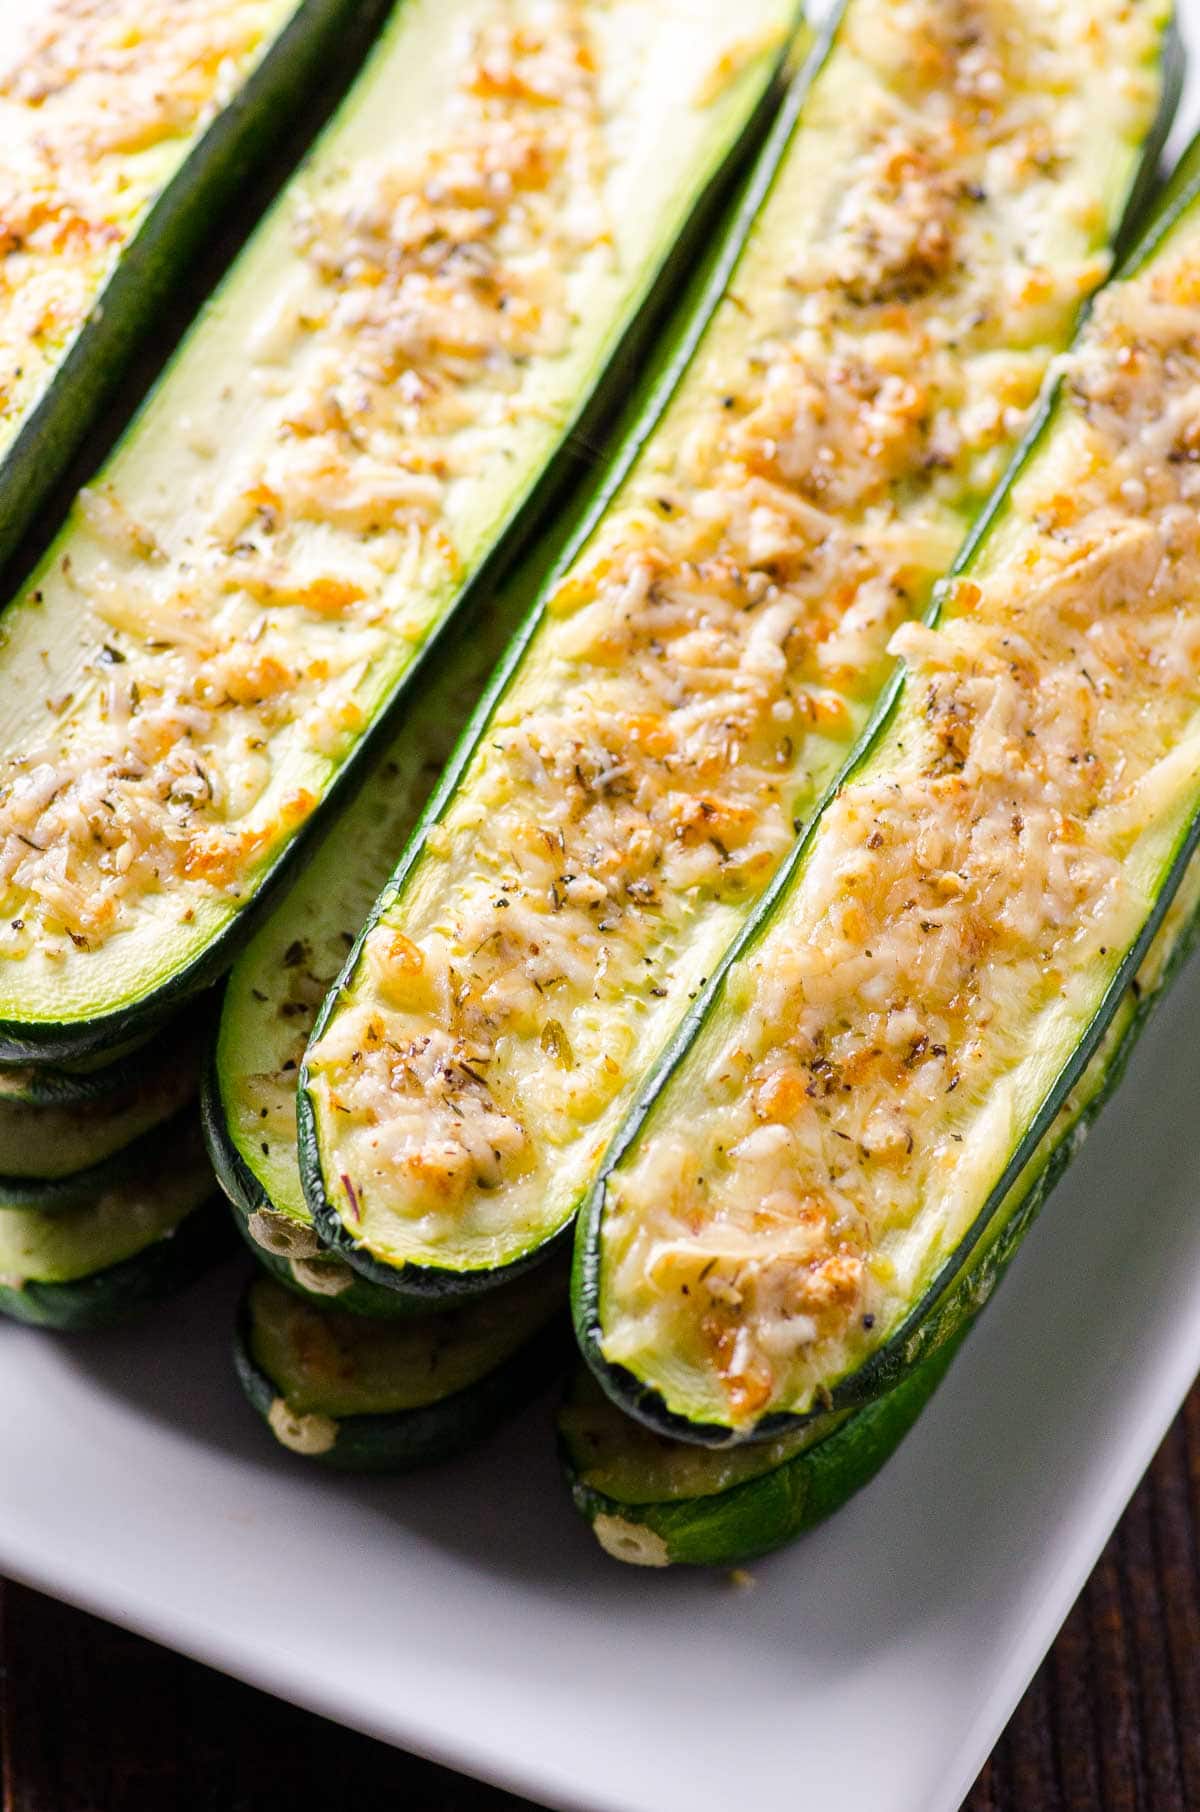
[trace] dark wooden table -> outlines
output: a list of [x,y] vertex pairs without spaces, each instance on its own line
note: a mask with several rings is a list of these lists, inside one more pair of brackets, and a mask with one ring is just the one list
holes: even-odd
[[[519,1812],[524,1802],[357,1737],[21,1588],[0,1586],[0,1775],[2,1812],[382,1812]],[[1200,1385],[1166,1440],[1065,1628],[967,1801],[968,1812],[1200,1812]]]

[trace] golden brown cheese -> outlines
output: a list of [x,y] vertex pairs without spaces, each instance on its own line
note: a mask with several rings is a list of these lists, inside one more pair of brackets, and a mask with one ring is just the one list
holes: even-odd
[[1200,245],[1194,229],[1175,238],[1149,271],[1104,293],[1082,344],[1066,363],[1064,403],[1044,452],[1025,472],[983,557],[955,586],[939,628],[903,627],[892,640],[909,667],[902,711],[879,751],[831,807],[771,930],[730,974],[727,1000],[666,1093],[659,1113],[613,1181],[604,1243],[606,1356],[670,1375],[669,1396],[739,1426],[777,1408],[803,1409],[883,1336],[975,1218],[1147,914],[1164,863],[1194,804],[1200,775]]
[[852,0],[843,39],[808,103],[800,136],[730,296],[669,417],[597,535],[549,602],[549,619],[504,698],[416,876],[369,937],[351,996],[310,1056],[330,1189],[342,1184],[349,1222],[373,1250],[434,1260],[443,1241],[487,1263],[530,1224],[562,1220],[586,1182],[637,1080],[773,872],[875,696],[895,627],[923,607],[974,506],[996,478],[1081,299],[1104,273],[1107,217],[1088,140],[1098,91],[1114,126],[1136,141],[1154,108],[1153,53],[1161,17],[1124,3],[1031,10],[992,0]]
[[237,895],[262,851],[307,817],[317,800],[306,784],[285,792],[270,819],[243,823],[272,778],[272,738],[333,756],[364,724],[358,689],[405,624],[395,596],[452,587],[459,565],[447,502],[504,437],[529,360],[558,350],[575,321],[567,274],[607,239],[598,186],[605,155],[588,5],[566,0],[491,8],[459,47],[450,103],[412,155],[364,160],[309,197],[296,222],[297,282],[260,333],[253,376],[277,425],[266,451],[233,458],[200,534],[174,559],[108,490],[83,494],[83,519],[105,554],[81,589],[104,634],[82,691],[45,701],[53,720],[43,741],[0,764],[0,956],[93,950],[127,927],[147,898],[182,885]]
[[291,9],[283,0],[57,0],[39,9],[37,27],[17,35],[14,56],[0,66],[0,445],[11,439],[48,376],[86,319],[107,276],[150,205],[205,122],[233,96],[261,49]]

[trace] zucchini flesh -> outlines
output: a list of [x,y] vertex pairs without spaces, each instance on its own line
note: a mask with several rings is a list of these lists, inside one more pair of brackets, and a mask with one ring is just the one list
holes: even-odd
[[124,1319],[148,1301],[189,1280],[201,1266],[225,1248],[223,1218],[212,1208],[213,1186],[194,1115],[183,1130],[174,1128],[124,1171],[120,1181],[91,1200],[50,1215],[29,1209],[0,1214],[0,1313],[38,1325],[68,1329],[108,1326]]
[[546,1269],[477,1304],[404,1324],[376,1322],[307,1304],[267,1276],[254,1280],[243,1299],[235,1348],[238,1376],[248,1397],[282,1446],[340,1469],[390,1471],[449,1457],[486,1433],[552,1378],[564,1347],[563,1272]]
[[828,1411],[770,1439],[712,1449],[668,1437],[621,1412],[584,1367],[575,1377],[559,1418],[560,1453],[573,1501],[610,1554],[633,1564],[734,1565],[782,1546],[840,1507],[890,1456],[926,1404],[1054,1183],[1077,1151],[1092,1119],[1119,1081],[1137,1032],[1195,940],[1200,899],[1200,865],[1194,859],[1154,943],[1096,1053],[1044,1142],[954,1286],[915,1333],[894,1387],[861,1408]]
[[734,21],[720,0],[665,14],[655,0],[405,0],[342,110],[179,349],[163,380],[7,614],[0,680],[13,703],[0,738],[0,1056],[62,1058],[132,1035],[225,968],[301,834],[338,795],[420,656],[455,609],[486,587],[532,527],[545,487],[566,479],[570,447],[623,380],[621,361],[668,299],[677,249],[756,123],[784,47],[794,0],[748,0]]
[[402,1288],[473,1289],[536,1257],[567,1225],[594,1180],[609,1139],[866,721],[897,621],[921,610],[1025,424],[1050,357],[1069,340],[1081,301],[1108,266],[1107,246],[1158,147],[1168,8],[1112,6],[1085,53],[1076,8],[1044,7],[1015,25],[1008,5],[936,1],[899,13],[881,0],[851,0],[842,25],[801,78],[718,261],[717,280],[682,329],[675,369],[654,394],[574,559],[540,599],[327,1002],[307,1054],[299,1104],[302,1172],[319,1233],[367,1277]]
[[353,0],[128,0],[102,7],[66,0],[47,5],[9,0],[0,29],[0,190],[4,202],[3,280],[0,284],[0,562],[9,556],[110,391],[141,335],[154,324],[167,295],[246,169],[262,156],[327,69],[331,51],[381,11]]
[[[199,1086],[201,1050],[210,1028],[203,1019],[192,1030],[156,1052],[153,1064],[143,1055],[140,1062],[128,1064],[133,1077],[125,1088],[95,1093],[91,1100],[53,1099],[53,1088],[41,1091],[52,1098],[32,1101],[7,1093],[0,1082],[0,1208],[23,1192],[8,1187],[23,1180],[58,1183],[122,1158],[127,1148],[165,1122],[195,1097]],[[53,1079],[65,1081],[65,1094],[76,1078],[61,1078],[61,1073]],[[28,1091],[29,1081],[15,1085]]]
[[907,665],[817,825],[700,1007],[693,1036],[676,1050],[617,1147],[581,1227],[575,1290],[577,1331],[603,1381],[633,1412],[689,1438],[715,1442],[771,1432],[825,1408],[874,1399],[957,1325],[973,1254],[989,1251],[993,1277],[1012,1253],[1047,1183],[1029,1170],[1045,1134],[1101,1047],[1112,1070],[1140,1022],[1126,994],[1164,920],[1179,944],[1192,915],[1169,916],[1200,832],[1200,677],[1193,654],[1200,582],[1189,436],[1200,379],[1192,322],[1200,281],[1200,211],[1193,182],[1099,299],[1022,457],[963,555],[935,619],[896,638]]

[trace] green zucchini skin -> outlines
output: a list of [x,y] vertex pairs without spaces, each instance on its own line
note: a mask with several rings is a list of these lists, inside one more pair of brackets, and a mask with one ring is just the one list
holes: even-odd
[[[494,710],[545,617],[548,597],[593,534],[653,433],[697,353],[706,330],[721,301],[795,129],[808,89],[830,53],[847,0],[838,0],[795,77],[723,227],[681,287],[684,300],[625,404],[610,453],[596,474],[585,508],[500,660],[467,723],[388,884],[376,900],[314,1024],[309,1045],[320,1039],[352,976],[365,941],[418,862],[427,839],[465,773]],[[511,1264],[469,1272],[409,1264],[399,1271],[359,1248],[326,1194],[316,1121],[308,1091],[306,1066],[302,1066],[297,1106],[300,1168],[307,1201],[320,1240],[372,1285],[411,1296],[432,1311],[483,1295],[568,1251],[572,1236],[570,1224]]]
[[906,1436],[939,1386],[966,1332],[965,1327],[910,1372],[894,1391],[861,1409],[813,1445],[757,1477],[709,1495],[647,1503],[628,1503],[586,1483],[587,1457],[560,1424],[558,1443],[560,1460],[573,1503],[610,1555],[635,1565],[661,1567],[676,1564],[724,1568],[757,1559],[784,1546],[831,1516],[877,1475]]
[[[831,11],[745,186],[726,241],[714,248],[693,283],[691,304],[679,318],[677,344],[660,349],[659,362],[643,392],[648,401],[634,414],[596,491],[595,502],[501,661],[389,883],[376,902],[314,1026],[309,1048],[322,1037],[352,978],[365,942],[417,867],[428,835],[453,795],[485,733],[493,711],[523,659],[543,619],[546,599],[589,539],[650,438],[697,351],[792,137],[808,90],[832,49],[845,7],[845,0]],[[445,1305],[497,1287],[541,1260],[554,1257],[573,1235],[569,1224],[508,1266],[466,1272],[407,1263],[400,1272],[359,1247],[326,1188],[316,1117],[303,1067],[297,1106],[301,1175],[320,1239],[373,1285],[426,1295],[431,1306]],[[1181,93],[1185,56],[1174,13],[1162,39],[1159,108],[1143,146],[1114,240],[1119,254],[1138,224]],[[631,1110],[612,1150],[618,1152],[627,1128],[639,1125],[653,1096],[692,1037],[733,953],[729,954],[687,1016]],[[1005,485],[1028,453],[1045,420],[1042,405],[1014,456]],[[778,875],[737,944],[739,951],[770,907],[782,879]],[[864,741],[881,721],[893,694],[886,689],[864,732]],[[989,504],[958,560],[974,547],[993,506]],[[602,1184],[579,1208],[586,1217],[602,1194]],[[577,1336],[586,1339],[587,1313],[580,1309]],[[847,776],[848,766],[837,777],[825,798],[831,797]],[[579,1301],[592,1285],[582,1281],[573,1290]],[[764,1423],[763,1439],[776,1431]],[[816,822],[826,801],[822,800],[812,820]]]
[[[332,1470],[383,1474],[403,1472],[455,1457],[471,1447],[537,1395],[559,1372],[569,1349],[569,1328],[566,1315],[557,1315],[537,1332],[514,1354],[474,1384],[432,1404],[393,1414],[361,1414],[331,1419],[336,1432],[331,1446],[304,1456]],[[252,1346],[252,1296],[248,1287],[239,1306],[233,1349],[236,1373],[247,1400],[267,1425],[280,1391],[255,1360]]]
[[[386,1264],[357,1247],[333,1209],[313,1206],[313,1221],[320,1239],[330,1252],[338,1254],[360,1277],[378,1289],[400,1294],[423,1313],[433,1313],[478,1299],[565,1255],[570,1249],[571,1231],[568,1227],[526,1252],[520,1259],[503,1266],[476,1269],[468,1273],[411,1264],[399,1269]],[[300,1147],[303,1161],[309,1150],[302,1124]],[[298,1100],[302,1105],[306,1098],[302,1093]]]
[[138,347],[156,325],[180,278],[211,236],[222,212],[286,133],[332,67],[345,67],[347,48],[362,51],[394,0],[303,0],[237,92],[198,137],[178,169],[151,204],[0,464],[0,567],[8,561],[116,388]]
[[[611,1148],[578,1223],[572,1274],[572,1311],[578,1345],[597,1380],[618,1406],[660,1434],[714,1448],[774,1437],[802,1427],[829,1408],[857,1410],[895,1391],[915,1366],[957,1337],[976,1309],[991,1295],[1049,1193],[1080,1146],[1090,1123],[1118,1085],[1134,1046],[1155,1004],[1197,941],[1197,913],[1188,913],[1153,989],[1140,990],[1135,979],[1200,849],[1200,807],[1181,835],[1152,908],[1082,1036],[966,1235],[893,1334],[856,1369],[833,1384],[824,1408],[801,1414],[777,1413],[763,1418],[749,1435],[737,1435],[725,1426],[692,1420],[668,1409],[657,1391],[603,1355],[601,1312],[601,1239],[608,1175],[636,1140],[647,1116],[705,1022],[731,968],[765,932],[819,831],[826,806],[861,769],[897,713],[906,682],[903,666],[894,673],[862,735],[751,921],[734,942]],[[949,571],[948,580],[967,573],[994,526],[1002,520],[1011,487],[1054,428],[1062,398],[1062,379],[1052,377],[1018,451]],[[1125,279],[1141,270],[1184,217],[1200,203],[1200,137],[1183,154],[1184,179],[1169,183],[1113,280]],[[1069,1097],[1099,1054],[1108,1029],[1132,997],[1134,1005],[1112,1049],[1104,1053],[1104,1078],[1026,1189],[1023,1183]],[[937,623],[946,589],[940,586],[925,621]]]
[[[1160,103],[1157,117],[1147,139],[1139,168],[1127,200],[1124,219],[1114,241],[1114,275],[1120,273],[1146,240],[1154,224],[1196,172],[1197,141],[1191,141],[1169,174],[1164,174],[1161,160],[1179,107],[1188,73],[1188,52],[1180,28],[1177,0],[1173,0],[1170,17],[1162,38]],[[1091,301],[1086,302],[1081,312],[1081,320],[1090,311]]]
[[212,1198],[191,1212],[170,1235],[127,1259],[91,1275],[68,1282],[29,1281],[19,1288],[0,1282],[0,1314],[36,1327],[65,1332],[83,1332],[107,1329],[129,1322],[150,1304],[183,1288],[230,1251],[230,1235],[227,1221]]
[[[330,783],[318,805],[246,891],[246,902],[196,957],[184,963],[169,979],[131,998],[118,1009],[74,1020],[0,1018],[0,1063],[60,1064],[100,1054],[154,1033],[199,994],[220,980],[314,850],[326,824],[333,823],[360,786],[362,772],[396,732],[412,689],[423,684],[427,662],[471,628],[471,617],[511,576],[520,558],[552,520],[553,512],[594,464],[596,446],[636,385],[646,357],[711,236],[712,229],[744,167],[764,137],[780,101],[780,81],[803,23],[797,0],[792,33],[734,139],[692,199],[682,230],[664,250],[643,291],[633,299],[600,378],[564,426],[559,441],[498,530],[487,556],[471,572]],[[186,336],[151,394],[151,399],[189,348]],[[136,434],[146,404],[121,437],[117,450]],[[331,125],[354,105],[353,88]],[[320,0],[320,4],[345,6],[347,0]],[[320,151],[320,137],[309,161]]]

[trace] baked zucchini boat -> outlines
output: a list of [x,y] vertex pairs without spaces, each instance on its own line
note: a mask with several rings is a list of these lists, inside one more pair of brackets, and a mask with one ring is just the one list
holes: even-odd
[[1038,429],[966,550],[930,624],[904,626],[892,642],[905,667],[826,810],[790,862],[616,1144],[581,1227],[575,1291],[577,1332],[602,1380],[631,1411],[689,1438],[717,1442],[778,1431],[824,1410],[877,1398],[954,1329],[971,1301],[970,1261],[983,1247],[1004,1261],[1020,1236],[1029,1160],[1120,1013],[1135,976],[1184,876],[1200,825],[1200,532],[1193,446],[1200,393],[1200,208],[1193,180],[1099,300],[1044,408]]
[[0,735],[0,1056],[60,1060],[133,1036],[226,968],[305,830],[335,805],[418,660],[455,609],[492,583],[570,467],[571,450],[627,378],[624,360],[670,298],[677,260],[770,97],[794,0],[747,0],[734,18],[722,0],[665,10],[652,0],[404,0],[346,103],[179,350],[163,380],[6,616],[0,682],[12,703]]
[[66,1330],[100,1328],[121,1323],[147,1303],[187,1283],[228,1246],[228,1222],[215,1206],[213,1182],[194,1113],[183,1128],[173,1127],[123,1169],[119,1180],[89,1200],[47,1215],[31,1208],[0,1213],[0,1313],[40,1326]]
[[563,1270],[549,1267],[480,1302],[414,1322],[384,1324],[305,1303],[268,1277],[251,1282],[243,1299],[235,1344],[236,1371],[248,1398],[282,1446],[341,1470],[394,1472],[448,1458],[473,1444],[546,1386],[569,1343]]
[[358,0],[57,0],[36,6],[9,2],[0,29],[0,562],[7,558],[108,396],[140,337],[156,322],[165,299],[249,169],[296,117],[347,34],[365,41],[365,25],[381,16],[382,0],[363,7]]
[[527,599],[568,542],[580,505],[577,501],[517,570],[498,598],[478,613],[469,633],[450,638],[426,671],[423,685],[409,703],[397,735],[353,802],[339,814],[301,874],[238,958],[226,984],[215,1046],[202,1087],[202,1122],[209,1154],[240,1231],[262,1266],[298,1293],[333,1299],[345,1311],[388,1318],[430,1311],[426,1297],[384,1288],[360,1276],[318,1241],[298,1170],[296,1100],[300,1064],[317,1012],[425,803]]
[[633,1564],[735,1565],[784,1545],[837,1510],[886,1463],[933,1394],[978,1313],[1004,1274],[1007,1261],[1081,1143],[1093,1118],[1118,1084],[1142,1024],[1196,941],[1200,869],[1194,861],[1101,1046],[1066,1101],[1052,1129],[977,1247],[939,1324],[924,1330],[896,1387],[858,1409],[828,1410],[775,1437],[712,1450],[656,1432],[617,1408],[585,1367],[576,1375],[560,1416],[560,1454],[574,1503],[608,1553]]
[[447,1297],[477,1289],[544,1255],[592,1186],[610,1138],[838,770],[888,671],[888,637],[921,611],[1027,423],[1049,360],[1068,343],[1082,302],[1109,267],[1109,245],[1154,158],[1175,89],[1165,5],[1013,8],[1004,0],[853,0],[799,81],[718,258],[716,280],[681,330],[670,379],[657,387],[574,560],[537,603],[321,1014],[306,1059],[299,1100],[302,1178],[320,1236],[373,1282]]

